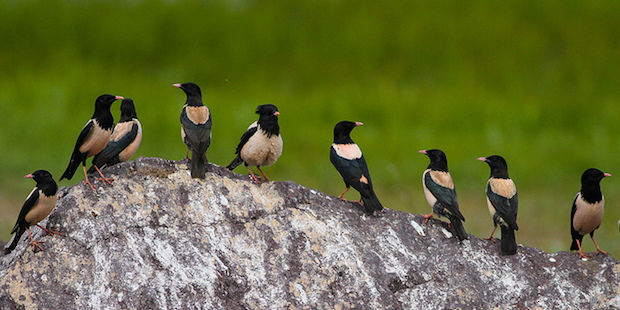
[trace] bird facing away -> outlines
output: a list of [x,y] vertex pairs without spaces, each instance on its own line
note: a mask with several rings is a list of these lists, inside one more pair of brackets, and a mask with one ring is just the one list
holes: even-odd
[[594,231],[599,228],[603,217],[605,200],[600,188],[600,181],[606,177],[611,177],[611,174],[603,172],[594,168],[590,168],[583,173],[581,179],[581,189],[577,194],[573,202],[571,213],[571,233],[572,239],[571,250],[577,250],[581,258],[589,259],[590,255],[583,253],[581,245],[582,241],[584,235],[589,234],[597,250],[596,254],[609,254],[600,249],[594,238]]
[[[112,132],[114,125],[114,120],[110,110],[111,105],[115,100],[124,99],[124,97],[105,94],[98,97],[95,104],[95,111],[92,118],[86,123],[77,139],[69,164],[59,181],[66,179],[71,180],[81,161],[85,176],[85,182],[94,190],[94,186],[89,181],[86,168],[86,159],[100,153],[105,147]],[[104,181],[106,179],[100,171],[98,171]]]
[[129,160],[136,152],[140,145],[142,134],[142,129],[141,124],[136,115],[134,104],[132,99],[123,99],[121,103],[121,117],[119,122],[115,127],[105,148],[93,158],[92,166],[88,171],[89,174],[96,171],[96,167],[100,169],[121,162]]
[[182,89],[187,96],[186,102],[182,109],[180,120],[182,126],[181,130],[182,140],[187,146],[192,155],[190,169],[192,178],[199,178],[204,179],[208,162],[206,152],[210,145],[212,134],[212,120],[210,111],[203,103],[199,86],[193,83],[185,83],[181,84],[173,84],[173,86]]
[[476,159],[485,162],[491,167],[491,175],[488,181],[486,190],[488,207],[494,223],[494,228],[491,235],[488,239],[493,240],[493,235],[499,223],[501,230],[501,255],[512,255],[516,253],[517,247],[514,230],[518,230],[518,226],[516,222],[518,209],[518,199],[516,186],[513,180],[509,178],[507,164],[504,158],[497,155],[487,157],[483,157]]
[[345,193],[352,187],[360,193],[361,197],[360,201],[363,206],[366,214],[372,215],[376,211],[380,211],[384,208],[375,194],[367,165],[361,150],[357,144],[351,139],[350,134],[352,129],[363,124],[359,122],[342,121],[337,124],[334,129],[334,138],[330,153],[330,160],[342,178],[346,186],[345,192],[338,196],[342,200]]
[[30,174],[26,175],[25,178],[31,178],[36,182],[36,186],[31,192],[24,203],[18,216],[17,222],[10,233],[15,233],[12,243],[5,250],[5,254],[8,254],[14,250],[24,232],[28,231],[31,241],[30,243],[33,247],[33,252],[37,246],[42,250],[44,249],[39,245],[44,241],[35,241],[29,229],[30,226],[37,225],[49,234],[61,234],[43,227],[37,224],[51,213],[56,203],[57,199],[56,195],[58,187],[51,174],[45,170],[38,170]]
[[451,176],[448,171],[447,158],[444,152],[438,149],[432,149],[428,150],[420,150],[419,153],[429,156],[430,163],[423,174],[423,187],[426,198],[432,208],[432,212],[427,215],[423,215],[427,221],[436,213],[449,219],[452,226],[459,241],[468,239],[468,235],[464,228],[462,221],[466,221],[459,209],[458,200],[453,181]]
[[250,174],[251,177],[254,182],[260,183],[256,175],[250,170],[249,166],[256,166],[265,181],[270,181],[260,168],[262,166],[269,166],[275,163],[282,154],[283,144],[278,121],[279,112],[276,106],[272,104],[258,105],[256,112],[259,116],[258,120],[250,125],[245,133],[243,134],[235,152],[237,155],[227,167],[230,171],[243,163]]

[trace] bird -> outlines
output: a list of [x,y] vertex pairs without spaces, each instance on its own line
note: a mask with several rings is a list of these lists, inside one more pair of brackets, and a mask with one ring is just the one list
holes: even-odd
[[[83,128],[77,140],[68,166],[59,181],[66,179],[71,180],[81,161],[85,176],[85,182],[94,190],[94,186],[89,181],[86,168],[86,159],[100,153],[105,147],[112,132],[114,125],[114,119],[109,109],[114,101],[124,99],[122,96],[117,96],[105,94],[98,97],[96,100],[94,113],[92,117]],[[96,168],[103,180],[106,180],[102,173]]]
[[488,181],[486,190],[488,207],[494,223],[494,228],[488,240],[494,240],[493,235],[499,223],[501,230],[501,251],[502,255],[511,255],[516,254],[517,248],[514,231],[518,229],[517,221],[518,203],[517,189],[513,180],[509,178],[507,163],[503,157],[497,155],[493,155],[488,157],[481,157],[476,159],[485,162],[490,166],[491,171],[491,175]]
[[180,84],[173,84],[173,86],[182,89],[188,97],[182,109],[180,118],[181,126],[181,134],[183,142],[187,145],[188,151],[192,153],[190,170],[192,178],[199,178],[204,179],[208,162],[206,152],[210,145],[212,136],[212,120],[209,108],[204,105],[202,100],[200,87],[193,83],[184,83]]
[[11,234],[15,233],[12,243],[5,249],[5,255],[11,253],[15,248],[24,232],[28,231],[31,241],[30,243],[33,247],[33,251],[38,247],[43,250],[40,244],[44,241],[35,241],[33,238],[29,228],[35,224],[44,230],[49,234],[62,234],[55,231],[47,229],[37,224],[51,213],[56,203],[58,187],[50,172],[43,170],[38,170],[25,176],[25,178],[32,178],[36,183],[36,185],[24,202],[15,225],[12,230]]
[[88,171],[89,174],[95,172],[97,168],[101,169],[105,167],[113,165],[120,162],[126,161],[132,157],[140,146],[142,135],[142,129],[141,124],[136,115],[134,104],[132,99],[127,98],[122,100],[121,105],[121,117],[119,122],[115,127],[105,148],[93,158],[92,166]]
[[352,187],[360,193],[361,199],[357,202],[362,204],[366,214],[371,215],[377,211],[381,211],[383,207],[381,203],[375,194],[366,161],[359,146],[351,139],[350,134],[353,128],[364,124],[360,122],[342,121],[334,126],[334,138],[330,153],[330,160],[342,178],[346,186],[345,190],[338,198],[343,199],[344,194]]
[[583,253],[581,245],[582,241],[584,235],[589,234],[597,250],[596,254],[609,254],[600,249],[594,238],[594,231],[599,228],[603,217],[605,200],[600,188],[600,181],[606,177],[611,177],[610,173],[604,173],[600,170],[595,168],[589,168],[582,174],[581,181],[581,189],[575,197],[572,205],[571,216],[571,230],[572,242],[570,250],[577,250],[581,258],[589,259],[590,255]]
[[427,221],[436,213],[449,219],[459,241],[469,239],[462,222],[466,220],[459,209],[458,199],[455,189],[453,180],[448,170],[447,158],[444,152],[438,149],[431,149],[429,150],[420,150],[419,153],[429,156],[430,163],[422,175],[423,187],[426,198],[432,208],[432,212],[427,215],[423,215]]
[[272,104],[267,104],[258,106],[255,113],[259,115],[259,119],[250,125],[247,130],[242,136],[235,152],[237,155],[227,167],[230,171],[243,163],[250,174],[253,182],[260,183],[256,175],[250,170],[249,166],[256,166],[265,181],[269,183],[269,180],[262,170],[260,166],[269,166],[274,164],[282,154],[283,147],[283,143],[278,122],[278,117],[280,114],[277,107]]

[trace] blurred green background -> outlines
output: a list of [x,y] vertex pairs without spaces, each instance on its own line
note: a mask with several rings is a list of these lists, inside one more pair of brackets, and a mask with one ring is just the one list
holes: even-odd
[[[280,161],[263,171],[275,181],[291,180],[336,196],[345,188],[328,158],[334,124],[341,120],[364,121],[351,135],[364,151],[380,198],[386,207],[414,213],[430,213],[421,186],[421,175],[429,160],[416,151],[438,147],[447,153],[451,173],[456,183],[467,232],[486,238],[492,229],[484,192],[490,168],[476,157],[498,154],[506,158],[520,197],[517,242],[551,252],[568,250],[570,244],[569,217],[572,200],[580,187],[581,172],[593,166],[617,176],[601,181],[607,204],[603,224],[596,234],[600,247],[620,259],[620,238],[617,222],[620,218],[620,39],[620,2],[563,1],[330,1],[87,1],[22,1],[0,2],[0,115],[4,115],[0,125],[0,238],[7,240],[22,203],[35,183],[22,177],[38,169],[49,169],[57,180],[65,168],[80,130],[93,113],[95,97],[106,92],[134,99],[145,134],[137,155],[179,160],[187,151],[180,138],[179,114],[186,96],[171,84],[191,81],[201,85],[204,102],[212,111],[214,127],[209,159],[220,165],[229,164],[243,130],[256,119],[255,106],[271,102],[278,106],[285,147]],[[79,170],[73,180],[59,183],[67,187],[81,181]],[[591,240],[584,238],[585,251],[595,250]],[[357,201],[359,194],[351,192],[345,197]],[[119,103],[111,108],[118,121]]]

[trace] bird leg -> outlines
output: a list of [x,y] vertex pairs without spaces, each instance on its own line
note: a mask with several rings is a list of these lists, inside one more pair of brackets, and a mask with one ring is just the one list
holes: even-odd
[[263,177],[265,181],[265,182],[269,182],[269,179],[267,177],[260,168],[260,166],[257,166],[257,168]]
[[46,228],[38,224],[35,225],[39,227],[42,229],[48,233],[46,234],[52,235],[57,234],[63,236],[61,235],[65,235],[61,233],[50,229],[46,229]]
[[253,181],[260,184],[261,182],[251,170],[250,170],[249,166],[246,166],[246,168],[250,174],[251,177]]
[[85,166],[83,166],[83,168],[85,176],[85,183],[89,185],[93,191],[96,191],[96,189],[91,183],[88,178],[87,171]]
[[493,237],[493,235],[497,228],[497,226],[495,225],[493,230],[491,234],[488,238],[484,238],[484,240],[491,240],[493,242],[497,241],[495,240],[497,239]]
[[113,178],[106,178],[101,171],[96,165],[93,165],[99,174],[100,174],[101,178],[94,177],[96,178],[96,179],[107,183],[111,185],[111,186],[115,186],[109,181],[113,181],[115,179]]
[[347,187],[343,193],[338,196],[339,199],[346,201],[347,200],[342,197],[349,191],[350,187]]
[[599,253],[606,255],[610,253],[604,251],[600,249],[594,238],[592,236],[592,241],[593,241],[595,245],[597,250],[596,254],[600,254]]
[[44,241],[35,241],[29,229],[27,227],[27,231],[29,235],[31,240],[30,245],[34,246],[33,247],[33,253],[35,250],[35,245],[37,248],[38,246],[40,250],[44,251],[44,250],[40,245],[40,243],[44,243]]
[[427,223],[429,219],[433,217],[434,212],[429,213],[431,214],[422,214],[422,216],[426,219],[424,223]]
[[[581,248],[581,244],[579,240],[574,240],[577,242],[578,248],[578,252],[581,258],[585,258],[587,261],[592,256],[590,255],[584,254]],[[597,247],[598,249],[598,246]]]

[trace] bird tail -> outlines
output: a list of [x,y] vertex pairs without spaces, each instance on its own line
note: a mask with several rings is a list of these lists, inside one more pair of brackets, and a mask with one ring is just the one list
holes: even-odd
[[241,155],[237,155],[233,160],[226,168],[232,171],[234,169],[238,166],[242,164],[243,163],[243,159],[239,156]]
[[5,255],[7,255],[13,251],[16,247],[21,237],[26,230],[27,229],[20,226],[18,226],[12,242],[9,246],[9,247],[4,250]]
[[192,151],[191,166],[190,171],[191,169],[191,174],[192,178],[199,178],[203,179],[205,178],[206,170],[206,164],[207,160],[206,155],[205,153],[200,154]]
[[376,196],[374,194],[369,197],[361,196],[361,199],[363,203],[364,209],[367,214],[372,214],[376,211],[379,211],[383,209],[382,205]]
[[517,246],[515,236],[514,229],[511,228],[503,225],[500,225],[501,231],[501,251],[502,255],[511,255],[516,254],[517,248]]
[[460,241],[467,239],[468,239],[468,234],[465,229],[461,219],[455,216],[450,216],[449,219],[453,228],[453,229],[459,240]]
[[69,164],[65,171],[59,180],[60,181],[64,179],[66,179],[71,180],[71,179],[74,175],[76,171],[79,166],[80,162],[76,157],[77,156],[72,156]]

